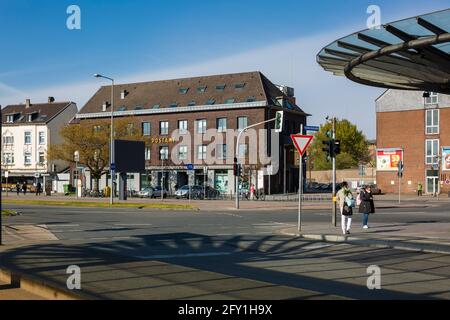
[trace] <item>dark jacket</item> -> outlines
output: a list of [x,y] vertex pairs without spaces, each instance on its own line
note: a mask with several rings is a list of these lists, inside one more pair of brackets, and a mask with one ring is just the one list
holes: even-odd
[[372,193],[369,193],[365,191],[361,191],[360,195],[361,203],[359,207],[359,213],[375,213],[375,209],[374,204],[373,197]]

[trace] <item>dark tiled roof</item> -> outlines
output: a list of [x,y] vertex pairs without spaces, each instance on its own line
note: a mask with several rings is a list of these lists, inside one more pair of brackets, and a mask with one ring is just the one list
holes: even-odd
[[[179,79],[114,85],[114,111],[129,111],[139,109],[152,109],[155,105],[159,108],[172,108],[176,112],[176,105],[180,107],[191,106],[193,101],[196,105],[211,105],[211,100],[216,104],[226,104],[226,101],[233,98],[235,103],[242,103],[256,101],[267,101],[271,106],[276,97],[285,96],[282,92],[263,75],[259,72],[241,73],[198,77]],[[110,111],[109,105],[111,98],[111,85],[101,87],[79,112],[80,114],[97,113],[102,112],[102,107],[105,102],[109,103],[106,111]],[[121,92],[125,90],[127,93],[125,99],[121,99]],[[296,107],[298,111],[303,112],[300,108]]]
[[[2,119],[2,125],[10,125],[30,123],[27,118],[27,114],[34,114],[33,121],[32,119],[31,123],[47,123],[72,103],[73,102],[52,102],[54,103],[49,103],[31,104],[27,109],[25,104],[13,105],[9,105],[1,109]],[[6,115],[10,114],[16,114],[15,121],[12,123],[6,123],[7,118]]]

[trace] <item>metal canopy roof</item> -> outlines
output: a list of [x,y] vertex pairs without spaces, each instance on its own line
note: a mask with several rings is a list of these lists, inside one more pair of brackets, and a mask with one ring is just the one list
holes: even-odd
[[345,76],[349,79],[359,83],[378,87],[408,90],[422,90],[450,94],[450,9],[444,10],[387,24],[378,29],[369,29],[355,33],[340,39],[323,48],[317,56],[317,62],[326,70],[336,75]]

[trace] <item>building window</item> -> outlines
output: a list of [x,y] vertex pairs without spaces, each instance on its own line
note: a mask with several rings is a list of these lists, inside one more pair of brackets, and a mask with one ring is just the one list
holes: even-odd
[[208,99],[206,102],[206,105],[214,105],[215,103],[215,99],[211,98],[212,99]]
[[217,91],[222,92],[224,91],[226,86],[225,84],[220,84],[222,85],[217,85],[216,88]]
[[14,121],[14,115],[7,115],[6,118],[6,122],[9,123],[13,123]]
[[188,121],[186,120],[179,120],[178,123],[179,134],[187,134],[188,128]]
[[3,156],[3,163],[6,165],[10,165],[14,164],[14,153],[4,153]]
[[218,118],[216,121],[216,125],[218,132],[226,132],[227,128],[227,118]]
[[151,160],[151,148],[149,147],[145,147],[145,160]]
[[202,134],[206,133],[207,128],[207,124],[206,119],[196,120],[197,128],[197,133]]
[[236,83],[235,85],[235,89],[240,91],[241,90],[245,87],[245,83],[243,82],[239,83]]
[[3,139],[3,144],[6,145],[13,145],[14,143],[14,136],[4,136]]
[[31,153],[27,152],[24,155],[24,164],[27,165],[31,165]]
[[249,96],[248,98],[247,96],[246,102],[250,102],[248,103],[252,102],[255,102],[256,100],[257,99],[253,96]]
[[189,105],[191,107],[196,105],[196,102],[193,100],[192,100],[188,103],[188,107]]
[[128,135],[134,135],[135,133],[135,128],[133,123],[128,123],[127,126],[127,131]]
[[161,146],[159,149],[159,159],[162,160],[168,160],[169,152],[169,147],[167,146]]
[[216,158],[220,160],[223,160],[227,158],[227,145],[225,144],[218,144],[216,147]]
[[236,129],[241,130],[242,130],[247,127],[248,127],[248,117],[244,117],[246,116],[242,117],[238,117],[237,120],[238,124],[238,128]]
[[426,140],[426,164],[430,165],[439,163],[438,162],[439,142],[439,140],[435,139],[431,139],[433,140]]
[[187,94],[187,93],[189,90],[189,88],[180,88],[179,91],[180,94]]
[[160,135],[168,135],[169,131],[169,122],[167,121],[160,121]]
[[31,132],[25,132],[24,135],[24,143],[27,144],[31,144]]
[[198,145],[197,148],[197,159],[200,160],[206,160],[206,150],[207,146],[205,145]]
[[197,92],[199,93],[203,93],[206,92],[206,88],[208,87],[205,86],[200,86],[197,88]]
[[160,108],[160,104],[154,104],[152,107],[152,109],[159,109]]
[[241,158],[241,159],[246,157],[247,155],[248,148],[247,144],[239,144],[238,157]]
[[225,104],[231,104],[235,103],[235,99],[233,98],[229,98],[225,100]]
[[39,131],[39,143],[40,145],[44,145],[45,143],[45,132],[41,131],[40,133]]
[[187,160],[187,155],[188,151],[187,146],[179,146],[178,153],[178,159],[181,160]]
[[45,156],[44,152],[39,152],[38,159],[39,157],[38,163],[40,164],[44,164],[45,162]]
[[439,132],[439,109],[433,109],[429,110],[426,110],[426,134],[438,134]]
[[170,108],[174,108],[178,107],[178,103],[174,102],[170,104],[169,107]]
[[93,132],[96,133],[100,132],[102,130],[102,126],[96,125],[94,126],[93,127]]
[[434,92],[430,92],[429,95],[429,97],[425,98],[425,104],[429,105],[430,104],[438,104],[438,94]]
[[150,136],[151,134],[151,124],[148,122],[142,122],[142,135],[145,136]]

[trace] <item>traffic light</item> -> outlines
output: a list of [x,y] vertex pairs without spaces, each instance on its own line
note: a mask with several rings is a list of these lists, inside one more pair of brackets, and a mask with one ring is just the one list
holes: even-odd
[[235,156],[234,161],[233,168],[233,172],[234,176],[238,176],[238,168],[237,159]]
[[284,119],[283,111],[278,111],[276,112],[275,123],[275,132],[279,133],[282,132],[283,128],[283,117]]
[[331,159],[333,156],[333,147],[332,140],[327,140],[322,142],[325,146],[325,147],[321,149],[327,154],[327,160],[331,160]]
[[404,166],[402,161],[399,161],[398,164],[398,177],[401,178],[403,177]]
[[340,142],[342,141],[338,140],[334,140],[333,149],[333,153],[334,157],[340,154],[341,152],[341,146]]
[[238,172],[237,172],[239,177],[242,177],[243,175],[243,165],[239,164],[238,165]]

